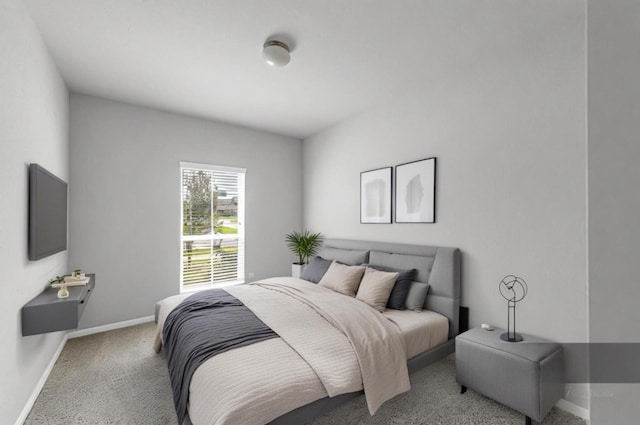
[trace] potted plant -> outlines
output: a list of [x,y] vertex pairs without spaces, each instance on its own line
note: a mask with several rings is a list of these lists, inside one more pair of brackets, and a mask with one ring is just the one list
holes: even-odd
[[315,255],[323,240],[321,233],[312,233],[307,230],[300,232],[295,231],[286,235],[286,241],[287,245],[292,252],[298,256],[299,261],[292,264],[292,277],[300,277],[301,274],[310,257]]

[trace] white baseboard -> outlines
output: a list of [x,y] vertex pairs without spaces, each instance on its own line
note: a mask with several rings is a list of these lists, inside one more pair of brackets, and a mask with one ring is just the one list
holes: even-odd
[[132,326],[144,323],[151,322],[155,320],[155,315],[150,315],[152,316],[148,316],[110,324],[89,328],[72,331],[70,331],[67,335],[69,339],[85,336],[89,335],[108,331]]
[[590,417],[590,411],[574,403],[568,401],[564,399],[560,399],[555,406],[562,410],[566,411],[572,414],[585,420],[589,425]]
[[52,358],[26,403],[20,415],[14,425],[22,425],[30,412],[47,380],[66,343],[68,339],[80,337],[93,334],[123,328],[149,322],[156,320],[154,315],[144,317],[95,327],[68,332],[64,336]]
[[68,339],[67,335],[65,334],[62,339],[50,362],[44,371],[40,379],[37,383],[31,395],[27,401],[21,413],[16,421],[15,425],[23,425],[27,417],[34,405],[51,372],[61,353]]

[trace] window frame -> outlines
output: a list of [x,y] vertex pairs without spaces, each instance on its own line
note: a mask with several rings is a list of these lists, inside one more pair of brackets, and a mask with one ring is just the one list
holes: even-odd
[[[180,188],[179,192],[180,200],[180,225],[179,230],[180,234],[179,239],[180,248],[179,253],[179,281],[180,293],[187,293],[245,283],[245,227],[244,222],[245,218],[246,178],[246,168],[211,164],[180,161],[179,166],[179,174]],[[237,279],[217,282],[184,285],[184,225],[183,170],[185,169],[198,170],[216,172],[233,173],[238,174],[239,179],[238,186],[238,208],[237,212],[238,222],[238,232],[232,237],[223,236],[222,233],[220,238],[211,238],[215,233],[204,235],[191,235],[197,237],[193,239],[238,239],[238,264]]]

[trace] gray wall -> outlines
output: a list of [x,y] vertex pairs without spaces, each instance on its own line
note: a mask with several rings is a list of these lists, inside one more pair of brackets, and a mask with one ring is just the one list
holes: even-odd
[[0,3],[0,207],[0,269],[2,273],[2,295],[0,299],[0,339],[2,346],[0,353],[0,424],[14,424],[63,338],[62,332],[22,338],[20,315],[21,307],[45,288],[49,279],[67,271],[67,252],[61,252],[36,262],[30,262],[27,257],[28,189],[28,163],[37,162],[64,180],[68,180],[68,93],[22,1],[11,0]]
[[[589,231],[589,261],[590,337],[593,342],[640,342],[640,279],[637,264],[640,251],[640,140],[640,49],[637,44],[640,39],[640,4],[637,0],[590,1],[588,3],[588,89]],[[640,416],[640,384],[592,385],[591,414],[592,424],[637,424]]]
[[[564,15],[541,17],[539,24],[545,36],[520,39],[519,54],[505,54],[499,48],[470,67],[439,81],[425,80],[420,86],[410,87],[393,102],[375,108],[304,141],[304,226],[334,237],[461,247],[463,253],[463,304],[469,306],[472,326],[485,322],[504,327],[507,307],[497,288],[502,276],[512,273],[524,277],[529,285],[529,295],[518,307],[518,330],[560,341],[585,342],[588,337],[587,290],[586,213],[585,26],[584,3],[563,4]],[[432,156],[437,157],[437,224],[359,224],[359,175],[361,171],[398,164]],[[574,389],[566,398],[588,408],[588,394]]]
[[69,266],[96,273],[97,287],[81,321],[81,327],[89,327],[152,315],[156,301],[179,292],[180,242],[180,161],[198,162],[247,168],[246,181],[246,240],[245,257],[246,274],[255,273],[255,279],[290,274],[291,257],[284,243],[284,234],[301,226],[301,144],[299,140],[233,126],[120,103],[89,96],[72,94],[70,106],[70,242]]

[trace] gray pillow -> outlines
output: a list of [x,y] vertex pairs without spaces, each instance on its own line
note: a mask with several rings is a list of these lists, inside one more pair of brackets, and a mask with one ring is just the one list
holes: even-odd
[[318,256],[313,258],[309,264],[305,267],[300,277],[301,279],[306,280],[310,282],[317,283],[322,279],[332,262],[331,260],[327,260]]
[[411,284],[408,295],[406,301],[406,308],[410,310],[422,310],[425,302],[430,285],[426,283],[413,281]]

